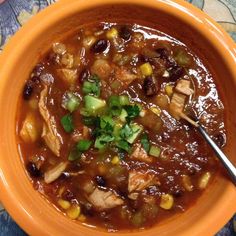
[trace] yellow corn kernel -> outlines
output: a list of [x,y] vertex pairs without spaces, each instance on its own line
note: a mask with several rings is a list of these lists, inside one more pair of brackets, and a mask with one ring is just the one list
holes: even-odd
[[62,208],[66,210],[70,208],[71,204],[69,203],[71,202],[61,199],[58,200],[58,205]]
[[80,214],[81,210],[79,205],[75,205],[77,206],[73,206],[66,211],[66,213],[69,218],[74,220],[78,218]]
[[111,29],[107,31],[106,36],[109,40],[110,39],[114,38],[118,36],[118,32],[116,28],[111,28]]
[[203,174],[200,179],[198,185],[200,189],[205,189],[210,179],[211,175],[211,173],[209,172],[207,172]]
[[112,164],[115,165],[119,164],[120,162],[120,160],[118,156],[114,156],[112,160],[111,161]]
[[161,198],[160,207],[166,210],[167,210],[171,209],[174,203],[174,199],[172,195],[168,194],[165,194],[161,196]]
[[152,66],[151,67],[150,63],[147,62],[147,63],[142,64],[140,67],[141,72],[144,77],[147,76],[148,76],[152,75],[153,71]]
[[160,116],[161,112],[160,108],[155,107],[151,107],[150,110],[155,114],[158,116]]
[[189,191],[193,191],[193,187],[194,187],[192,184],[190,177],[187,175],[183,175],[182,178],[183,185],[186,190]]
[[80,214],[78,218],[79,221],[84,222],[86,219],[85,215],[81,214]]
[[173,86],[168,84],[165,86],[165,91],[168,96],[170,97],[173,93]]

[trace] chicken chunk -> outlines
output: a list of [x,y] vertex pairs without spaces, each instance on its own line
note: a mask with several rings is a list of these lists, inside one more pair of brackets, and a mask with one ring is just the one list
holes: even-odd
[[104,191],[97,188],[95,188],[95,189],[88,197],[89,202],[94,206],[94,208],[98,210],[98,211],[102,211],[108,209],[110,209],[121,205],[125,202],[123,200],[110,191]]
[[44,176],[44,180],[47,184],[51,183],[60,177],[60,176],[65,170],[67,166],[67,162],[62,162],[60,163],[51,169],[46,172],[45,172]]
[[137,78],[137,75],[134,74],[130,71],[122,67],[121,68],[117,67],[115,70],[115,78],[120,81],[125,85],[129,85],[131,82]]
[[56,156],[59,156],[62,143],[62,138],[58,132],[57,131],[55,118],[54,117],[50,115],[49,111],[47,108],[46,104],[48,91],[48,87],[46,85],[45,88],[41,91],[39,103],[39,109],[40,113],[43,118],[45,122],[43,126],[43,128],[42,137],[47,145]]
[[137,191],[141,191],[148,187],[152,185],[160,185],[160,183],[157,177],[152,173],[145,173],[139,172],[135,170],[129,172],[128,185],[128,191],[130,192]]
[[91,69],[92,74],[96,74],[97,75],[102,79],[107,79],[110,75],[112,71],[112,67],[110,65],[107,60],[101,59],[97,59],[92,66]]
[[179,120],[184,109],[186,98],[186,96],[182,94],[178,93],[174,93],[171,99],[170,105],[169,108],[171,113],[173,117]]
[[194,92],[194,91],[191,87],[191,81],[189,80],[184,79],[180,79],[177,84],[175,88],[176,90],[177,91],[185,95],[189,96],[193,94]]
[[147,153],[141,146],[141,144],[136,144],[133,152],[130,157],[132,159],[141,161],[145,162],[150,163],[153,161],[153,158],[147,154]]

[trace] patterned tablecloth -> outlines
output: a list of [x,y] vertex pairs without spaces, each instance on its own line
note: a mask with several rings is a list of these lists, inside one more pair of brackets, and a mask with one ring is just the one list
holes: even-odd
[[[0,50],[2,50],[4,46],[12,35],[18,30],[18,28],[30,19],[32,15],[56,1],[57,0],[0,0]],[[236,0],[187,0],[191,3],[201,9],[212,17],[224,27],[224,28],[233,38],[236,42]],[[0,203],[0,236],[24,236],[25,234],[14,222],[4,209]],[[217,234],[217,236],[236,236],[236,214]]]

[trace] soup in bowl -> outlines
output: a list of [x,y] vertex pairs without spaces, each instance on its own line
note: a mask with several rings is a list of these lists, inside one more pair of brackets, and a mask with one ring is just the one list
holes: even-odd
[[[72,235],[80,230],[83,235],[91,235],[94,227],[101,235],[115,231],[119,234],[130,232],[135,235],[141,234],[143,229],[149,235],[159,232],[188,234],[187,225],[191,224],[191,229],[196,235],[202,232],[214,232],[233,212],[230,201],[226,205],[226,199],[233,199],[235,194],[220,165],[205,142],[191,125],[181,119],[182,114],[189,115],[194,113],[220,147],[222,147],[231,158],[234,132],[232,106],[235,84],[233,63],[235,63],[234,46],[227,36],[222,37],[221,32],[212,35],[204,27],[205,18],[197,25],[187,21],[189,13],[182,13],[181,17],[170,9],[179,9],[168,3],[158,2],[145,4],[139,1],[135,5],[99,3],[82,4],[72,0],[62,12],[63,1],[53,7],[58,16],[51,14],[51,20],[42,21],[42,26],[32,30],[32,36],[28,38],[27,53],[26,46],[16,47],[15,61],[24,55],[20,68],[14,68],[15,85],[6,90],[6,79],[2,84],[1,97],[5,97],[2,109],[7,109],[8,118],[3,117],[3,132],[8,127],[3,144],[5,156],[16,156],[8,163],[1,161],[3,182],[10,186],[2,198],[11,214],[11,209],[6,202],[6,197],[17,205],[16,220],[23,216],[26,222],[20,222],[27,230],[32,224],[39,233],[62,234],[66,230]],[[203,226],[203,219],[214,220],[209,215],[214,214],[215,219],[223,218],[215,210],[217,205],[225,208],[225,218],[215,224],[215,229],[207,229],[207,225]],[[46,229],[39,226],[50,219],[53,223]],[[222,83],[223,76],[229,78]],[[17,95],[6,100],[13,93]],[[50,8],[40,15],[46,14]],[[10,50],[11,43],[6,50]]]

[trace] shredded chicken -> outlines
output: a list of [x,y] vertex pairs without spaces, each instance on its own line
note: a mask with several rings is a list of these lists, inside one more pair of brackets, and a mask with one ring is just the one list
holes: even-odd
[[48,86],[44,86],[46,87],[41,91],[39,103],[39,109],[40,113],[43,118],[45,122],[43,126],[43,128],[42,137],[47,145],[56,156],[59,156],[62,142],[62,138],[57,131],[55,118],[52,116],[50,114],[48,110],[46,105],[48,90]]
[[99,211],[100,211],[113,208],[121,205],[125,202],[124,201],[113,193],[114,192],[108,191],[106,192],[97,188],[95,188],[95,189],[88,197],[89,202]]
[[169,108],[170,108],[170,111],[174,118],[179,119],[181,118],[181,114],[182,114],[184,109],[186,98],[186,96],[182,94],[178,93],[175,92],[172,97],[171,100]]
[[153,161],[153,158],[147,154],[147,153],[141,146],[141,144],[135,144],[134,150],[130,157],[132,159],[133,159],[145,162],[150,163]]
[[46,172],[45,172],[44,176],[44,180],[47,184],[51,183],[56,180],[56,179],[60,177],[60,176],[65,170],[67,166],[67,162],[62,162],[60,163],[51,169]]
[[191,81],[189,80],[184,79],[180,79],[177,84],[175,88],[176,90],[176,91],[188,96],[192,95],[194,92],[194,91],[191,87]]
[[129,199],[133,200],[137,200],[137,199],[139,195],[139,193],[137,192],[133,192],[129,194],[128,197]]
[[135,170],[129,172],[128,186],[128,190],[130,193],[134,191],[141,191],[148,187],[152,185],[160,185],[160,183],[158,179],[154,174],[150,173],[145,173],[139,172]]
[[75,84],[76,80],[78,76],[77,75],[77,69],[59,69],[58,68],[57,73],[59,76],[66,84],[71,85]]

